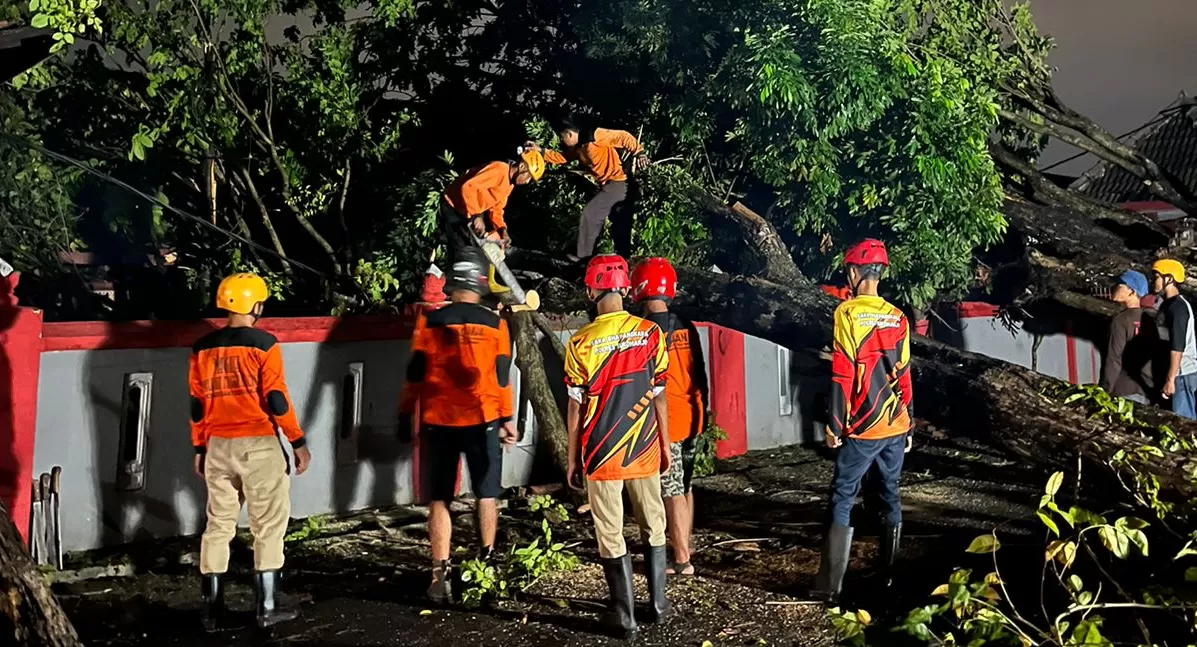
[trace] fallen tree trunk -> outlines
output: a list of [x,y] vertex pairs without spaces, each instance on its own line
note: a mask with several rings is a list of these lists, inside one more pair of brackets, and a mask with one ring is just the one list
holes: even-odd
[[[568,438],[564,420],[560,409],[548,380],[545,364],[546,359],[539,346],[536,333],[538,328],[534,319],[536,312],[515,312],[511,318],[516,349],[516,363],[519,368],[524,387],[535,414],[539,432],[539,439],[544,441],[555,463],[564,475],[568,466]],[[560,363],[560,358],[549,358]],[[556,341],[555,336],[545,335]]]
[[71,623],[28,553],[4,504],[0,502],[0,637],[9,636],[2,644],[17,647],[81,647],[81,643]]

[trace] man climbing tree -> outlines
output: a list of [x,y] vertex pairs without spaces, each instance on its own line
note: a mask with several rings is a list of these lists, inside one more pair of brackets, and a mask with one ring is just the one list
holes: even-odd
[[878,295],[880,277],[889,262],[884,243],[868,238],[849,249],[844,260],[853,297],[837,306],[834,317],[830,422],[825,431],[827,446],[839,449],[834,472],[830,502],[831,521],[814,590],[816,596],[830,602],[837,601],[848,564],[852,537],[851,514],[863,478],[874,464],[878,465],[880,496],[886,509],[880,551],[886,586],[892,582],[892,568],[900,539],[901,511],[898,484],[905,453],[911,448],[912,402],[909,325],[904,313]]
[[599,190],[589,201],[581,214],[575,254],[570,255],[570,260],[577,261],[591,257],[606,222],[610,221],[615,253],[626,258],[631,256],[633,214],[635,205],[635,187],[631,186],[620,155],[621,150],[633,154],[635,170],[647,169],[649,161],[641,145],[633,135],[626,131],[580,127],[573,118],[566,118],[559,124],[558,133],[564,147],[563,151],[546,150],[544,158],[549,164],[562,165],[572,161],[578,161],[599,186]]
[[662,476],[662,489],[666,511],[669,540],[673,550],[673,561],[666,574],[692,575],[696,572],[690,561],[690,544],[694,510],[694,499],[691,485],[694,469],[696,439],[705,426],[708,385],[699,335],[694,325],[668,310],[669,303],[676,295],[677,273],[667,259],[657,257],[641,260],[632,273],[632,297],[642,307],[641,316],[659,326],[666,336],[669,359],[665,390],[668,414],[668,432],[670,443],[670,470]]
[[496,161],[471,169],[457,178],[444,192],[440,212],[440,222],[450,256],[460,247],[473,244],[471,233],[477,237],[492,236],[506,246],[511,244],[503,214],[514,186],[540,180],[545,170],[544,156],[533,147],[526,147],[519,150],[519,161]]
[[479,559],[490,560],[496,538],[498,512],[496,500],[501,491],[502,445],[513,446],[518,437],[513,421],[513,393],[510,381],[511,343],[506,321],[480,303],[488,292],[487,259],[478,247],[461,247],[454,254],[446,283],[452,303],[423,314],[417,321],[400,406],[399,439],[411,441],[418,404],[430,503],[428,524],[432,555],[432,580],[427,594],[434,603],[445,603],[451,599],[450,560],[452,526],[448,507],[455,496],[459,461],[465,455],[477,504]]

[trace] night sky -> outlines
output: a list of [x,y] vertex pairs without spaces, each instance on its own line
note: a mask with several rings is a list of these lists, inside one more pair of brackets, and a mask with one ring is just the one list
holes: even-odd
[[[1055,37],[1058,46],[1051,60],[1056,67],[1055,86],[1062,99],[1080,112],[1086,114],[1118,136],[1150,121],[1158,111],[1174,101],[1182,89],[1192,96],[1197,95],[1197,0],[1032,0],[1032,11],[1041,32]],[[1040,161],[1049,164],[1078,152],[1065,145],[1053,143]],[[1054,170],[1062,173],[1079,174],[1093,164],[1092,158],[1082,158]]]

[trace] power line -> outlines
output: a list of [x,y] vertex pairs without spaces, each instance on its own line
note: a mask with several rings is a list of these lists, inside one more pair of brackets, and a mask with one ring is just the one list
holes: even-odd
[[[1171,114],[1177,110],[1176,101],[1157,114],[1156,118],[1134,129],[1116,137],[1117,140],[1121,140],[1157,124],[1171,117]],[[1089,152],[1084,151],[1059,161],[1038,170],[1041,172],[1045,172],[1090,154]]]
[[331,279],[329,275],[306,264],[291,259],[273,249],[264,246],[227,229],[173,206],[130,185],[119,179],[95,169],[80,160],[48,149],[35,142],[0,132],[0,137],[19,144],[49,157],[78,168],[102,180],[124,189],[175,214],[191,220],[277,258],[286,263],[308,271],[324,279]]

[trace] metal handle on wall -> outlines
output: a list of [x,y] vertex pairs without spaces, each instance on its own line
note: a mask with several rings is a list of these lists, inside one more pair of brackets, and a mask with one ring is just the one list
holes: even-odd
[[364,362],[354,362],[349,364],[347,374],[342,378],[341,399],[341,412],[336,445],[337,461],[341,464],[352,464],[358,461],[358,442],[362,418],[362,391],[364,372]]
[[120,425],[120,444],[115,488],[119,491],[138,491],[144,489],[146,484],[148,432],[152,402],[153,374],[148,372],[125,374]]

